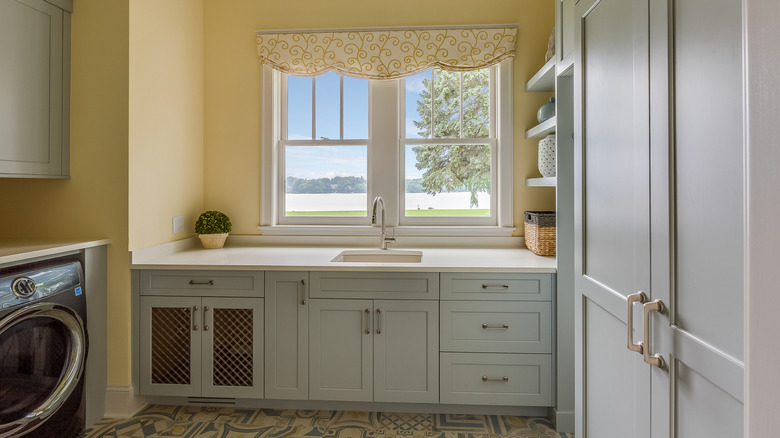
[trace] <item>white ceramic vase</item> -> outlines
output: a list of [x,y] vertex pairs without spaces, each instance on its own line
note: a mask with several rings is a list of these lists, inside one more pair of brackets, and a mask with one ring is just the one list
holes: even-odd
[[538,144],[538,169],[543,177],[556,177],[556,139],[555,134],[551,134],[540,140]]

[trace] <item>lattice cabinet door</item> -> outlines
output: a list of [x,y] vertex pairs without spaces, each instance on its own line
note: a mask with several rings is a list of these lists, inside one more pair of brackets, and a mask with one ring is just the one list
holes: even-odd
[[146,395],[197,396],[201,394],[201,297],[191,297],[142,296],[140,300],[140,393]]
[[263,352],[264,326],[264,302],[262,298],[224,298],[204,297],[202,301],[203,307],[203,358],[202,395],[212,397],[251,398],[263,398],[263,369],[264,357]]

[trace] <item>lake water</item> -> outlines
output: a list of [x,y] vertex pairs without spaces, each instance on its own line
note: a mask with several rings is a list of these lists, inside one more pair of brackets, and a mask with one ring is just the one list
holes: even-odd
[[[357,211],[366,209],[369,202],[365,193],[347,194],[331,193],[327,194],[286,194],[286,211]],[[405,195],[406,209],[469,209],[470,192],[454,192],[452,193],[441,193],[435,196],[423,193],[411,193]],[[478,203],[477,209],[490,209],[490,195],[486,193],[478,193]]]

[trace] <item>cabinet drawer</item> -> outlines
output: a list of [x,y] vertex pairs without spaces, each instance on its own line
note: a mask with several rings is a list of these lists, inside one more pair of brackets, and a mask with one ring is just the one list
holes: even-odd
[[534,354],[496,354],[474,353],[440,353],[441,373],[441,386],[440,403],[447,404],[501,405],[526,406],[550,406],[552,401],[552,355]]
[[551,300],[552,292],[552,274],[510,274],[462,273],[441,273],[441,300],[505,300],[520,301],[524,300],[537,301],[544,301]]
[[174,271],[168,270],[143,270],[140,274],[140,295],[198,296],[262,297],[264,293],[264,273],[251,271],[232,271],[178,270]]
[[342,298],[365,299],[438,299],[439,291],[439,273],[364,272],[310,272],[311,298]]
[[512,353],[552,353],[551,302],[485,302],[463,301],[442,301],[440,305],[441,351]]

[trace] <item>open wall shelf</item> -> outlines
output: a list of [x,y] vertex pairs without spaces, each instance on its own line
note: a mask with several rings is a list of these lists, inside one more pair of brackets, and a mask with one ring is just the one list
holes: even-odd
[[557,181],[557,177],[543,177],[539,178],[526,178],[526,186],[531,187],[556,187]]

